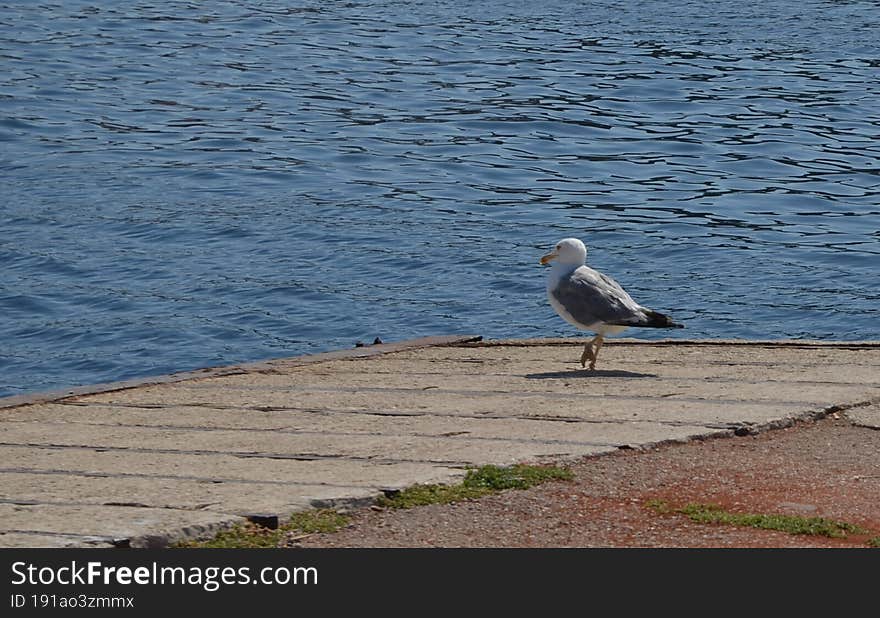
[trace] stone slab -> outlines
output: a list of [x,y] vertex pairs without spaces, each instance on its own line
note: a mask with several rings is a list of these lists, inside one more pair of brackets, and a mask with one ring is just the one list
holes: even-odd
[[565,460],[610,452],[622,447],[645,448],[655,444],[771,427],[842,410],[855,422],[880,427],[880,342],[611,341],[603,348],[597,372],[583,371],[577,363],[583,340],[539,340],[480,342],[472,336],[434,338],[138,380],[0,400],[0,547],[160,546],[176,539],[209,534],[246,516],[283,516],[307,506],[365,504],[384,491],[419,483],[456,482],[469,466]]
[[857,425],[876,429],[880,429],[880,404],[875,403],[867,406],[861,406],[848,409],[846,412],[847,417]]
[[0,504],[0,519],[4,533],[26,531],[44,535],[59,532],[63,535],[78,536],[83,546],[91,546],[104,543],[120,546],[144,547],[160,545],[215,533],[243,519],[232,514],[137,507],[113,506],[36,504],[28,505]]

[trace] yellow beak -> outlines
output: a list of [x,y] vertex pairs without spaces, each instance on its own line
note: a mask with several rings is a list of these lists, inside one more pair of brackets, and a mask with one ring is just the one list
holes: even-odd
[[540,264],[545,265],[554,259],[558,258],[558,253],[554,251],[545,255],[540,258]]

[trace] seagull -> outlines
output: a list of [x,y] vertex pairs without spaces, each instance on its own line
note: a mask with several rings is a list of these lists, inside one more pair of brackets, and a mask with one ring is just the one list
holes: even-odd
[[583,367],[590,361],[589,369],[594,370],[598,353],[606,335],[619,333],[630,327],[683,328],[682,324],[674,323],[670,317],[640,305],[614,280],[606,275],[586,266],[587,248],[581,240],[574,238],[567,238],[559,241],[551,252],[540,258],[540,263],[544,266],[554,260],[547,281],[547,291],[550,304],[562,318],[579,329],[593,331],[597,335],[586,344],[580,360]]

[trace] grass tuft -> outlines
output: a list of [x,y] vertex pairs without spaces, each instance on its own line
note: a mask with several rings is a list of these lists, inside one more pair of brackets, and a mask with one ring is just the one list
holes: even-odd
[[519,464],[509,467],[502,467],[490,465],[469,469],[463,481],[456,485],[424,484],[412,486],[390,496],[380,498],[378,502],[380,506],[403,509],[432,504],[443,504],[479,498],[486,495],[509,489],[525,489],[552,480],[568,480],[572,478],[572,473],[563,468],[554,466],[538,466]]
[[867,532],[858,526],[846,522],[819,517],[807,517],[794,515],[734,513],[714,504],[690,503],[680,508],[672,508],[666,501],[652,500],[645,504],[660,514],[680,513],[697,523],[720,524],[751,527],[755,528],[780,531],[795,535],[806,535],[823,536],[831,538],[845,538],[848,534],[863,534]]
[[220,532],[211,539],[176,543],[175,548],[216,548],[231,549],[254,548],[274,548],[289,534],[312,534],[322,532],[334,532],[346,525],[350,518],[331,509],[317,509],[294,513],[288,522],[274,530],[249,522],[240,523]]
[[296,532],[304,534],[325,533],[332,533],[347,525],[350,519],[347,515],[338,512],[331,509],[317,509],[294,513],[285,527],[285,532]]
[[563,468],[555,466],[537,466],[520,464],[507,467],[488,465],[468,470],[462,484],[467,487],[482,487],[495,491],[500,491],[510,489],[526,489],[553,480],[570,480],[572,476],[571,472]]
[[229,549],[252,548],[272,548],[277,546],[282,534],[280,529],[274,530],[249,522],[243,522],[232,526],[218,533],[212,538],[203,540],[181,541],[171,546],[177,548],[210,548]]

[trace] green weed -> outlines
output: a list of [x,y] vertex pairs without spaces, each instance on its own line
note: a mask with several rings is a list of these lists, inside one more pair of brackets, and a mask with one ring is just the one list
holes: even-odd
[[310,534],[322,532],[333,532],[345,526],[349,520],[347,516],[330,509],[316,509],[294,513],[288,521],[274,530],[249,522],[240,523],[220,532],[212,538],[205,540],[180,542],[174,547],[183,548],[224,548],[229,549],[252,548],[275,548],[288,533]]
[[379,505],[391,508],[408,508],[431,504],[443,504],[474,499],[493,493],[509,489],[525,489],[552,480],[568,480],[573,477],[567,469],[554,466],[538,466],[518,464],[508,467],[490,465],[469,469],[463,481],[456,485],[424,484],[416,485],[379,499]]
[[690,503],[681,508],[673,508],[665,501],[653,500],[645,504],[660,514],[681,513],[696,523],[720,524],[751,527],[785,532],[789,534],[823,536],[831,538],[844,538],[848,534],[866,534],[865,530],[853,524],[841,521],[818,517],[807,517],[794,515],[739,513],[730,512],[715,504]]

